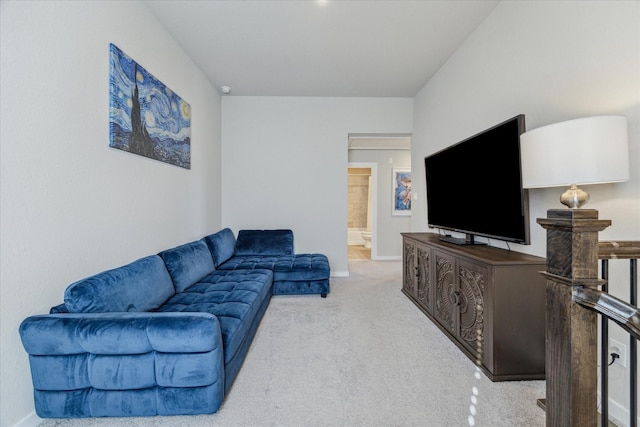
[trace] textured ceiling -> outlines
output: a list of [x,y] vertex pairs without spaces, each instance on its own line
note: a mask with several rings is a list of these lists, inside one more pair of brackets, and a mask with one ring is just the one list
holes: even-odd
[[167,30],[218,90],[224,85],[231,87],[231,95],[281,96],[384,97],[413,97],[496,6],[500,2],[479,0],[373,1],[330,0],[323,3],[318,1],[275,1],[209,0],[187,1],[152,0],[144,2]]

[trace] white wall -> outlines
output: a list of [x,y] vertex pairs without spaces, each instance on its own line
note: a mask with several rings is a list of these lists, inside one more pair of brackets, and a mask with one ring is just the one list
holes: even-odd
[[377,190],[376,205],[372,207],[376,212],[377,225],[376,229],[377,233],[372,243],[376,248],[372,252],[372,259],[383,260],[397,260],[402,258],[402,238],[400,233],[410,231],[411,223],[411,216],[392,216],[394,197],[392,181],[394,168],[411,168],[411,152],[407,150],[359,150],[349,150],[348,157],[350,162],[367,162],[377,164],[377,181],[376,186]]
[[[1,191],[0,356],[1,366],[0,425],[14,425],[24,418],[23,426],[34,422],[32,388],[27,356],[20,342],[18,328],[21,321],[29,315],[48,312],[51,306],[61,303],[64,290],[72,281],[194,239],[221,227],[220,129],[220,96],[141,2],[5,2],[1,4]],[[109,148],[109,42],[118,46],[192,106],[192,166],[190,170]]]
[[347,275],[347,189],[348,133],[412,133],[413,100],[409,98],[319,98],[297,97],[223,97],[223,200],[223,223],[235,232],[243,228],[291,228],[294,232],[296,252],[319,252],[328,255],[333,275]]
[[[627,183],[585,186],[592,199],[586,207],[599,210],[600,218],[612,220],[612,226],[599,234],[601,239],[640,240],[640,1],[504,1],[475,31],[415,98],[414,134],[412,140],[413,188],[422,195],[426,195],[422,162],[425,156],[520,113],[525,113],[528,129],[578,117],[600,114],[625,114],[629,121],[631,179]],[[511,245],[515,250],[546,256],[546,233],[536,222],[537,218],[546,217],[547,209],[563,209],[558,200],[563,188],[530,189],[531,246]],[[615,400],[612,414],[620,415],[628,405],[628,388],[619,381],[629,376],[612,368],[611,376],[616,382],[610,386],[611,397]],[[426,205],[423,197],[421,202],[413,203],[412,231],[426,231]],[[628,274],[623,272],[622,283],[614,279],[612,270],[612,291],[627,298]],[[465,175],[462,182],[473,177]]]

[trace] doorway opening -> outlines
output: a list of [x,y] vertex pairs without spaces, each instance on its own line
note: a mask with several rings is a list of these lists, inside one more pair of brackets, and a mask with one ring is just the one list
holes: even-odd
[[[348,229],[346,234],[348,259],[392,260],[401,258],[402,249],[401,244],[398,238],[401,232],[410,230],[410,216],[405,215],[401,216],[393,215],[393,172],[399,168],[410,170],[411,164],[411,134],[349,134],[348,153],[349,182],[358,181],[361,187],[357,190],[352,188],[348,189]],[[359,206],[367,206],[360,209],[360,213],[354,216],[354,193],[359,193],[360,201]],[[361,218],[357,223],[356,217]]]
[[377,192],[375,188],[377,169],[377,163],[349,162],[348,168],[348,259],[372,259],[372,253],[374,249],[375,229],[374,224],[375,208],[376,204],[375,199]]

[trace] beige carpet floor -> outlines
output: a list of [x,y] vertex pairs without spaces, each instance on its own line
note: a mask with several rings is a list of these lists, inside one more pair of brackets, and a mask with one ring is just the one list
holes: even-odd
[[62,420],[44,420],[40,426],[163,426],[390,426],[491,426],[545,426],[545,412],[535,402],[545,394],[544,381],[490,382],[401,291],[401,261],[351,260],[349,264],[350,278],[332,278],[331,292],[326,299],[315,296],[277,296],[273,298],[258,331],[242,368],[221,408],[216,414],[196,416]]

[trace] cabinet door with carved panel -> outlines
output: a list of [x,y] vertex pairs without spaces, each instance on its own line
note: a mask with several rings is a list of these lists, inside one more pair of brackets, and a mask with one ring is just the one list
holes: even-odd
[[426,246],[418,244],[416,247],[416,266],[417,298],[418,302],[427,312],[432,313],[432,280],[430,276],[430,267],[431,249]]
[[482,361],[484,352],[483,348],[485,344],[484,332],[485,328],[484,309],[485,288],[488,281],[488,269],[482,266],[462,259],[457,259],[457,269],[458,293],[455,298],[458,311],[458,318],[457,335],[460,343],[466,347]]
[[411,240],[405,239],[403,241],[403,281],[402,288],[404,293],[414,298],[417,297],[416,252],[417,243]]
[[449,254],[434,250],[433,254],[435,265],[434,302],[433,315],[443,328],[455,336],[457,328],[457,323],[456,319],[457,311],[456,307],[458,290],[455,271],[455,258]]
[[546,267],[546,259],[534,256],[482,245],[457,246],[441,240],[439,235],[434,233],[402,233],[404,249],[403,292],[422,311],[493,381],[536,379],[545,379],[545,278],[538,273]]

